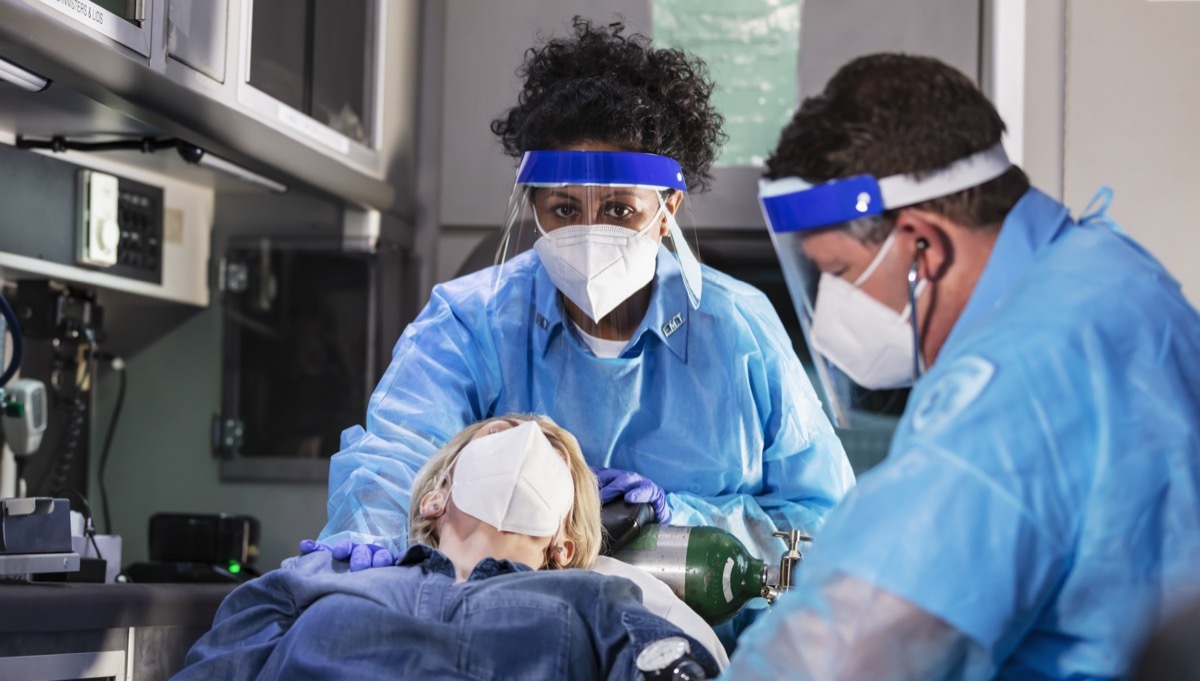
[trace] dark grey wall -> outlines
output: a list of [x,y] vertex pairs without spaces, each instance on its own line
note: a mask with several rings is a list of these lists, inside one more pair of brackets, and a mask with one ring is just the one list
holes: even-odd
[[838,68],[853,58],[871,53],[888,51],[921,54],[938,58],[959,69],[978,82],[981,26],[981,0],[803,0],[800,52],[800,96],[806,97],[820,92]]
[[445,0],[445,29],[442,53],[444,59],[440,211],[442,225],[468,226],[481,225],[494,226],[502,217],[515,174],[515,161],[504,155],[489,127],[491,121],[514,103],[521,84],[515,73],[526,51],[541,35],[561,35],[569,32],[572,16],[581,15],[603,23],[623,18],[630,31],[650,32],[650,14],[647,0],[522,0],[499,2],[480,2],[476,0]]

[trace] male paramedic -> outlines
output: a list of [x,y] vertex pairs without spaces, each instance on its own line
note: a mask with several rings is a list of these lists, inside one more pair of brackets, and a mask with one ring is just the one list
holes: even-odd
[[1031,186],[1000,145],[1005,125],[981,92],[964,75],[933,59],[884,53],[855,60],[838,71],[821,94],[804,102],[772,156],[759,195],[798,308],[806,312],[807,338],[824,370],[872,390],[916,382],[884,463],[869,474],[833,513],[802,567],[799,586],[745,634],[727,675],[734,679],[1110,679],[1123,677],[1146,631],[1200,588],[1200,318],[1163,267],[1104,215],[1111,193],[1103,190],[1099,207],[1074,218],[1064,206]]

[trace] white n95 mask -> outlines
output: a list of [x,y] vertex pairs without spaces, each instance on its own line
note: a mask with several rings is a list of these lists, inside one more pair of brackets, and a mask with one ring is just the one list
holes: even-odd
[[[914,346],[910,318],[912,305],[908,305],[899,313],[862,291],[860,287],[871,275],[882,261],[894,241],[894,231],[864,273],[853,284],[829,273],[821,273],[811,328],[811,342],[814,349],[825,356],[860,386],[873,390],[900,388],[911,385],[913,381]],[[918,300],[926,284],[922,279],[916,286],[913,298]]]
[[651,281],[655,274],[659,243],[648,234],[657,225],[665,206],[660,205],[659,212],[639,231],[613,225],[574,225],[561,227],[547,233],[537,224],[542,236],[535,242],[534,247],[555,286],[590,318],[597,322]]
[[530,421],[504,431],[482,437],[467,444],[459,453],[454,469],[451,497],[460,510],[502,531],[547,538],[557,534],[574,501],[574,488],[571,473],[561,454],[549,441],[537,423]]

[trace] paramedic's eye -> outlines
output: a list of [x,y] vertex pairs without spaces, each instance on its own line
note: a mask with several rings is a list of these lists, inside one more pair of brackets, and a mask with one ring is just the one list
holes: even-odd
[[610,204],[605,213],[606,217],[616,220],[625,220],[632,216],[636,213],[635,209],[625,204]]
[[556,205],[550,207],[551,214],[556,218],[560,220],[568,220],[577,215],[577,209],[572,205],[564,203]]

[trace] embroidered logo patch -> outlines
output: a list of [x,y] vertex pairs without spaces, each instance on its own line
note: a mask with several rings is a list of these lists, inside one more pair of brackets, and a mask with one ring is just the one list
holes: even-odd
[[685,323],[681,313],[678,313],[661,327],[664,337],[668,337],[681,327]]
[[911,426],[914,433],[926,431],[932,432],[943,428],[962,412],[980,395],[995,372],[994,364],[976,356],[968,356],[954,360],[951,365],[922,396],[912,412]]
[[535,319],[537,325],[544,331],[548,331],[549,327],[549,322],[542,314],[538,313]]

